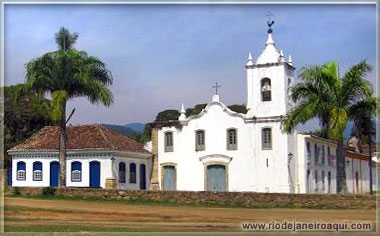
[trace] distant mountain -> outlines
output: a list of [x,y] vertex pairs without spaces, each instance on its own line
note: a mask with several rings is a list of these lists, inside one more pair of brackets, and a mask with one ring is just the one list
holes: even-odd
[[141,123],[137,123],[137,122],[135,123],[130,123],[125,125],[125,127],[126,127],[138,132],[143,132],[145,127],[145,124]]
[[128,137],[133,139],[136,135],[138,132],[128,127],[120,125],[105,124],[101,124],[105,127],[111,130],[120,134]]

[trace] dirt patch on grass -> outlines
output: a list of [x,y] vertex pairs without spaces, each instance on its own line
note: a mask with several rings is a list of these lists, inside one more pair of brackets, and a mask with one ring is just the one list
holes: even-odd
[[202,231],[241,231],[241,222],[280,222],[284,221],[311,222],[371,222],[375,230],[376,210],[329,210],[307,209],[261,209],[227,208],[150,205],[143,205],[119,203],[52,200],[42,200],[23,198],[5,198],[5,221],[6,231],[41,231],[80,231],[126,232],[127,231],[185,231],[189,232]]

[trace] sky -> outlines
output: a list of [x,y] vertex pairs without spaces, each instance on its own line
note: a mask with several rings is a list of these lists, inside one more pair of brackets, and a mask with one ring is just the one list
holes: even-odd
[[[340,74],[345,72],[350,66],[365,59],[375,68],[368,76],[374,85],[376,80],[376,5],[355,4],[351,5],[204,5],[15,5],[7,4],[5,8],[5,85],[21,83],[25,82],[25,64],[32,59],[57,49],[53,35],[63,26],[80,35],[74,47],[101,59],[112,73],[114,82],[111,88],[115,98],[114,104],[107,108],[101,105],[93,105],[85,98],[77,98],[69,101],[67,110],[77,109],[70,123],[75,124],[97,123],[122,124],[133,122],[152,122],[159,111],[167,109],[180,109],[182,101],[186,108],[192,107],[196,104],[209,102],[214,92],[212,86],[217,82],[222,86],[219,90],[222,102],[228,105],[246,103],[246,72],[244,66],[250,51],[255,61],[264,48],[267,35],[267,15],[270,10],[274,15],[273,35],[278,50],[283,49],[286,59],[290,54],[297,71],[304,66],[334,61],[339,63]],[[316,129],[316,122],[309,122],[303,129]]]

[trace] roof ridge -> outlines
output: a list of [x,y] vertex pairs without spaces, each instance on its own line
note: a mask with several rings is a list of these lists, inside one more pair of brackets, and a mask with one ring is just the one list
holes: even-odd
[[109,141],[107,137],[103,132],[102,130],[102,126],[100,125],[99,124],[98,129],[99,131],[102,136],[107,143],[114,149],[117,148],[112,144],[113,143]]

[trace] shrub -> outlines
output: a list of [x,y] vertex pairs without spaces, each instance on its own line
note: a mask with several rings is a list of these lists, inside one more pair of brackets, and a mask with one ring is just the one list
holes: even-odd
[[54,196],[56,189],[53,187],[45,187],[43,188],[42,189],[42,195],[45,196]]
[[20,189],[18,187],[14,187],[13,190],[13,195],[19,196],[20,195],[21,195]]

